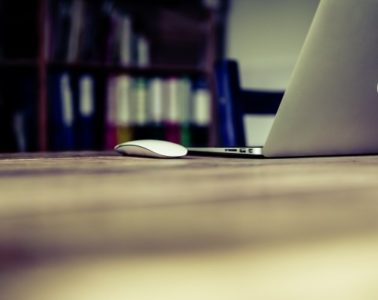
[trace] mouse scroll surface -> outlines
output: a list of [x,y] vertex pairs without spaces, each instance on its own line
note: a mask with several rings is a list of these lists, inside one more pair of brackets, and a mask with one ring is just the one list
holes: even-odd
[[131,141],[119,144],[114,149],[118,152],[124,155],[133,156],[145,157],[160,158],[176,158],[184,156],[188,153],[187,149],[181,145],[166,141],[158,140],[138,140],[134,141]]

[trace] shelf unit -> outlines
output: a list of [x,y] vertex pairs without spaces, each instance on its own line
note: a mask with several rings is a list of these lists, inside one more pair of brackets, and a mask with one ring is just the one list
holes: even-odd
[[[49,57],[49,49],[51,32],[49,0],[30,0],[37,7],[34,16],[38,19],[33,24],[37,27],[35,31],[37,45],[32,46],[37,49],[35,57],[18,57],[14,58],[4,57],[0,58],[0,68],[1,76],[5,76],[8,71],[15,73],[22,71],[31,72],[37,77],[37,99],[36,106],[37,119],[37,151],[49,151],[49,140],[50,136],[49,127],[49,104],[48,97],[49,83],[48,78],[50,73],[64,71],[80,73],[93,73],[105,76],[117,74],[125,74],[138,77],[140,76],[150,78],[156,76],[168,77],[175,76],[201,77],[206,78],[212,93],[214,89],[213,74],[213,62],[222,55],[220,46],[222,39],[220,35],[223,24],[222,10],[225,6],[219,0],[216,8],[204,7],[199,0],[188,5],[187,1],[179,0],[142,1],[128,0],[94,0],[98,2],[107,2],[127,10],[140,21],[148,35],[152,36],[152,47],[160,48],[156,52],[151,51],[151,64],[144,66],[138,66],[105,61],[76,61],[59,60]],[[179,40],[188,44],[195,43],[193,50],[200,43],[207,43],[200,52],[201,60],[195,62],[191,61],[180,63],[179,57],[170,61],[164,61],[169,55],[169,43],[174,44],[175,40]],[[216,120],[213,106],[210,127],[209,145],[216,145]],[[196,24],[197,31],[204,36],[198,37],[189,34],[188,28],[190,24]],[[184,20],[176,29],[171,23],[184,18]],[[190,20],[189,24],[185,24],[185,20]],[[87,2],[91,0],[77,0]],[[53,0],[56,1],[67,1],[65,0]],[[18,4],[22,6],[24,2]]]

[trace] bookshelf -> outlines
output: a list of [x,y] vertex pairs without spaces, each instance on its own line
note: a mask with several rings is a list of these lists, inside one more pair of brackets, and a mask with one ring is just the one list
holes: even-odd
[[[193,137],[189,140],[183,138],[173,141],[205,146],[216,144],[215,116],[213,112],[213,62],[222,55],[222,27],[226,1],[196,1],[170,0],[149,1],[123,0],[35,0],[24,2],[5,0],[0,3],[0,76],[1,82],[0,105],[4,115],[11,116],[2,120],[2,134],[9,137],[7,144],[1,146],[0,152],[78,150],[102,150],[126,137],[122,132],[125,126],[130,127],[133,134],[128,138],[158,138],[167,139],[166,135],[157,136],[151,133],[151,106],[151,85],[161,85],[161,98],[168,96],[176,97],[186,88],[188,100],[182,104],[180,99],[174,99],[169,103],[160,103],[160,116],[156,116],[157,112],[152,112],[156,122],[165,129],[174,121],[177,130],[187,131]],[[141,115],[140,111],[127,111],[127,106],[123,103],[121,108],[112,108],[110,99],[119,89],[124,98],[127,92],[129,104],[135,102],[135,97],[146,97],[143,109],[146,115],[139,117],[143,124],[136,125],[135,115]],[[172,112],[171,104],[182,111],[173,112],[173,119],[169,120],[164,109]],[[109,124],[110,110],[114,110],[114,124]],[[136,126],[145,130],[144,135],[136,135]],[[79,116],[82,108],[93,115]],[[89,136],[89,141],[80,146],[78,142]],[[113,139],[108,140],[109,130],[113,130]],[[132,91],[141,87],[145,87],[146,91]],[[122,110],[130,116],[120,116]],[[133,103],[128,109],[140,106]],[[17,96],[9,96],[15,89]],[[82,105],[80,96],[85,99]],[[64,97],[71,98],[68,103]],[[193,136],[201,137],[196,141]],[[126,92],[126,84],[130,90]],[[193,107],[196,103],[201,107]]]

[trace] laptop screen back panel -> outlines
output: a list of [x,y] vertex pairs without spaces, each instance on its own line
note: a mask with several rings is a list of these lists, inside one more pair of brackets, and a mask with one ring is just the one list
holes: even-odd
[[360,154],[378,153],[378,95],[377,91],[378,73],[378,0],[325,0],[320,3],[282,102],[264,148],[264,156],[271,157],[310,156]]

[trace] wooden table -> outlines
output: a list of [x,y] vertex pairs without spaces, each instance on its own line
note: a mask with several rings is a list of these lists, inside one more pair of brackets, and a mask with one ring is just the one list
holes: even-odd
[[8,300],[115,299],[270,299],[378,299],[378,156],[278,159],[254,159],[199,157],[191,156],[179,159],[155,159],[122,157],[112,153],[50,153],[29,155],[0,155],[0,299]]

